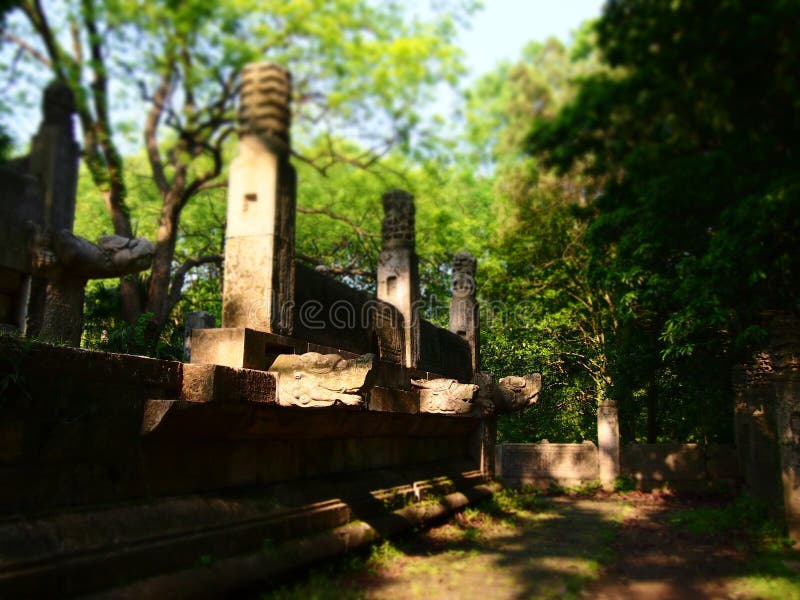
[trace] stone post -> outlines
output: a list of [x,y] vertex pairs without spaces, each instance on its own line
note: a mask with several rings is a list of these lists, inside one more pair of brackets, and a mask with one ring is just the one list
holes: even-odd
[[400,311],[404,320],[405,347],[403,364],[408,367],[414,367],[418,364],[420,343],[419,290],[418,258],[415,252],[415,211],[413,196],[402,190],[393,190],[383,195],[384,218],[382,226],[382,251],[379,256],[377,274],[377,298],[393,305]]
[[605,489],[613,489],[614,480],[620,475],[620,449],[619,434],[618,411],[616,403],[612,400],[599,404],[597,413],[598,423],[598,444],[599,478]]
[[294,290],[294,246],[296,199],[296,173],[290,162],[290,120],[291,76],[283,67],[268,63],[251,63],[243,68],[239,117],[240,127],[238,154],[230,166],[228,198],[222,324],[223,328],[248,328],[271,333],[291,334]]
[[479,370],[479,309],[476,297],[476,260],[470,253],[458,253],[454,256],[452,278],[452,293],[450,307],[449,329],[466,340],[470,346],[472,362],[472,372],[476,374]]
[[198,329],[211,329],[215,327],[216,323],[215,316],[207,312],[201,311],[196,312],[190,312],[186,314],[184,322],[184,337],[183,358],[184,362],[190,362],[191,358],[191,341],[192,331]]
[[[46,232],[72,231],[74,222],[80,151],[74,135],[73,116],[76,112],[75,97],[67,84],[57,80],[48,85],[44,92],[42,103],[43,121],[32,140],[29,161],[30,173],[38,183],[37,194],[41,208],[41,219],[36,225]],[[27,336],[38,337],[55,341],[66,340],[79,343],[81,330],[76,332],[75,325],[63,323],[62,310],[76,302],[80,302],[80,311],[78,329],[82,330],[83,291],[80,283],[63,278],[47,279],[35,273],[30,280],[24,332]]]

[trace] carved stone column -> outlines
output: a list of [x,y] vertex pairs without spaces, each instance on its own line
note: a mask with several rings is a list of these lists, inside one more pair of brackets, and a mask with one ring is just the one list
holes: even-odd
[[395,306],[403,316],[405,339],[404,365],[408,367],[416,367],[419,359],[420,333],[419,306],[420,295],[419,286],[418,258],[415,252],[415,211],[413,196],[402,190],[393,190],[383,195],[384,217],[382,228],[382,251],[379,256],[377,274],[377,298]]
[[598,445],[599,467],[599,479],[605,488],[613,488],[614,480],[620,475],[620,450],[618,412],[616,402],[608,401],[599,405],[597,414],[598,422]]
[[479,370],[479,308],[476,298],[476,260],[470,253],[457,253],[453,261],[452,284],[452,293],[450,305],[450,314],[449,327],[450,331],[464,338],[470,344],[472,359],[472,372],[476,374]]
[[[42,230],[50,232],[65,230],[72,231],[74,223],[80,149],[75,139],[73,119],[76,109],[74,96],[68,85],[60,81],[53,81],[44,91],[42,103],[43,120],[31,143],[31,152],[29,158],[29,172],[37,183],[36,200],[40,203],[39,216],[34,222]],[[34,337],[48,337],[48,331],[43,328],[46,320],[53,325],[58,324],[45,314],[45,307],[51,297],[57,305],[70,297],[69,303],[80,300],[82,311],[83,291],[77,292],[72,282],[61,289],[49,289],[57,283],[49,282],[40,275],[32,274],[30,278],[25,324],[25,334]],[[70,332],[64,331],[73,342],[75,338],[74,326],[64,325]]]
[[228,198],[222,328],[249,328],[270,333],[291,334],[294,287],[294,246],[296,199],[296,173],[290,162],[290,120],[291,76],[284,68],[269,63],[251,63],[244,68],[241,75],[240,134],[238,154],[230,166]]

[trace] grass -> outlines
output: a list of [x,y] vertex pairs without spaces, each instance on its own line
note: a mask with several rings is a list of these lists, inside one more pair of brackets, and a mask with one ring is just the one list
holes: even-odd
[[747,573],[734,579],[731,584],[739,598],[786,600],[793,599],[800,600],[800,552],[793,549],[793,542],[785,536],[784,528],[770,518],[766,504],[753,496],[741,495],[731,503],[721,507],[702,507],[676,512],[669,521],[673,527],[684,529],[696,535],[706,537],[733,536],[738,540],[737,546],[748,554]]
[[620,522],[618,503],[601,503],[586,499],[577,499],[578,509],[571,502],[560,502],[532,488],[522,490],[504,489],[476,506],[468,507],[433,529],[391,541],[384,541],[366,550],[355,552],[310,571],[300,580],[289,582],[260,596],[262,600],[353,598],[373,597],[378,598],[437,598],[491,596],[499,589],[515,597],[558,598],[577,598],[582,589],[601,575],[603,568],[611,559],[610,544]]

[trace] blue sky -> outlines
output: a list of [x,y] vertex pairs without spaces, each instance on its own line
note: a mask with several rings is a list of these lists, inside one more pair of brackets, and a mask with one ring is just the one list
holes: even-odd
[[519,57],[521,49],[531,40],[543,41],[552,35],[568,42],[572,30],[576,29],[583,21],[600,15],[605,0],[483,0],[484,8],[472,18],[472,29],[462,34],[459,44],[466,50],[468,66],[471,78],[489,71],[501,60],[512,61]]

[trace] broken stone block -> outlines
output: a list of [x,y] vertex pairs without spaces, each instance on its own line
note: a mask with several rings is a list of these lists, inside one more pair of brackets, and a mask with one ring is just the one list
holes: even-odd
[[367,378],[373,368],[376,357],[372,354],[366,354],[353,359],[347,359],[337,354],[320,354],[313,351],[302,355],[288,354],[279,355],[273,362],[269,372],[277,378],[278,403],[285,406],[316,407],[327,407],[336,405],[361,406],[365,404],[365,386]]
[[478,385],[460,383],[454,379],[432,379],[428,380],[412,380],[411,383],[416,387],[420,388],[420,413],[458,414],[463,415],[472,413],[474,408],[473,402],[478,389]]

